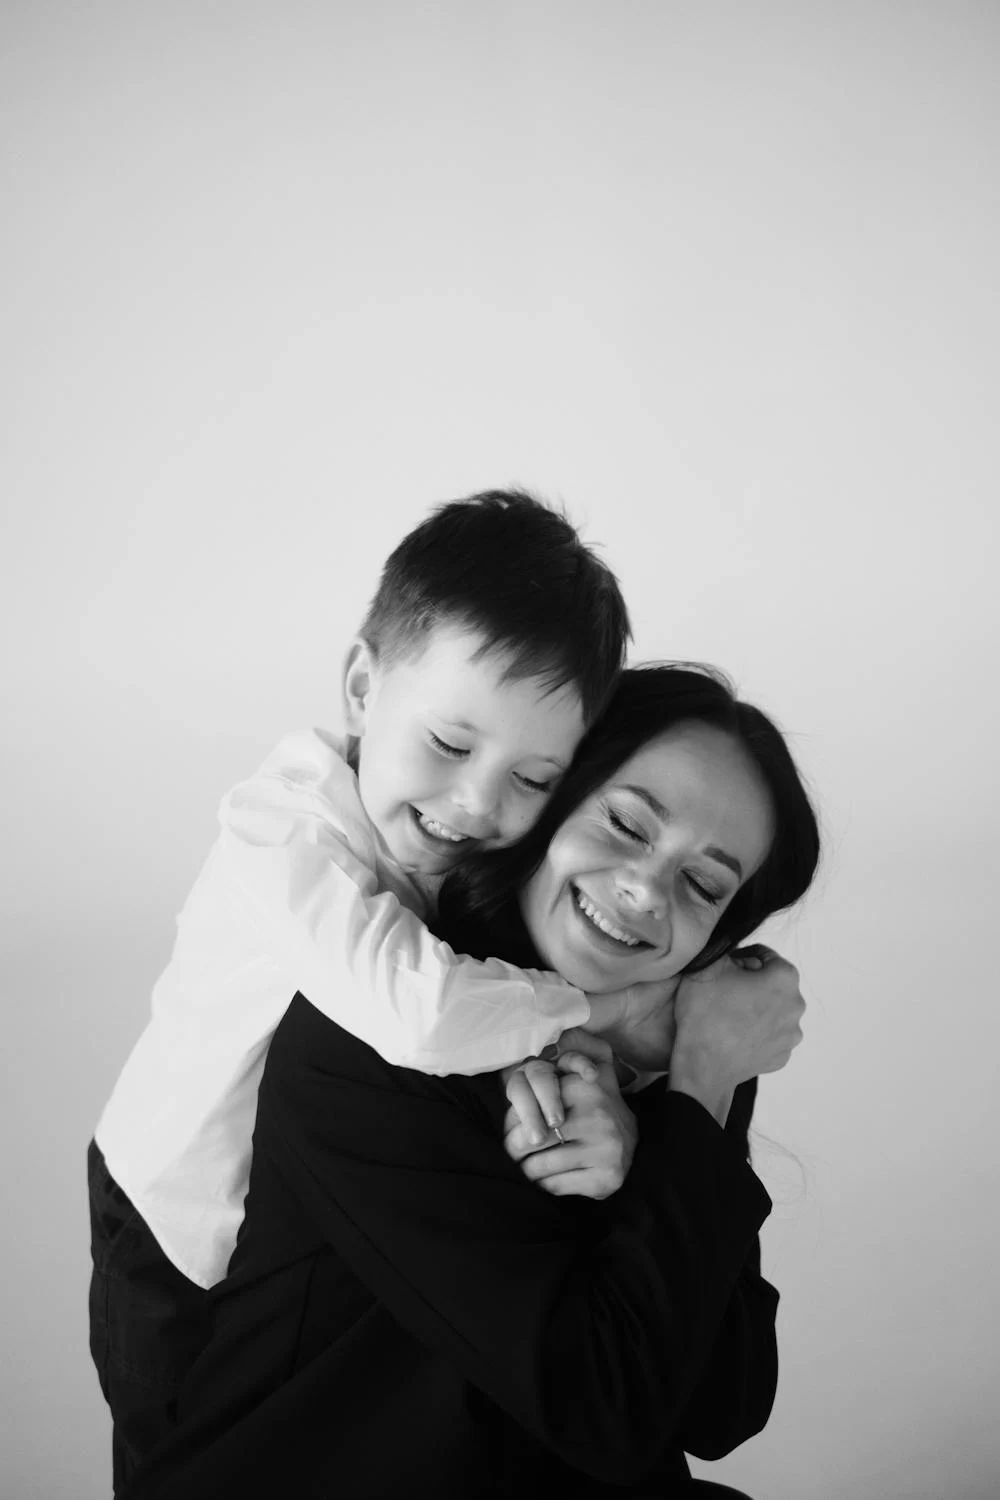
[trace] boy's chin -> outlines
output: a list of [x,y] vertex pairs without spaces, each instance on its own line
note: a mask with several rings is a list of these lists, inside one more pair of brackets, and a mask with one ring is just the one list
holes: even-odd
[[478,842],[470,841],[457,844],[435,837],[424,829],[412,808],[407,808],[395,821],[391,839],[383,833],[383,839],[391,855],[402,868],[412,875],[426,877],[442,876],[457,865],[461,859],[479,847]]

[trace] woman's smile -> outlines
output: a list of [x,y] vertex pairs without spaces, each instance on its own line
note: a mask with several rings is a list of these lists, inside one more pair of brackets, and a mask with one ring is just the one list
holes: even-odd
[[571,882],[569,888],[572,908],[578,920],[576,924],[589,940],[605,952],[633,955],[652,946],[631,928],[625,925],[604,905],[595,901],[577,885]]
[[522,915],[542,963],[588,993],[676,977],[704,947],[720,916],[743,881],[761,865],[772,838],[772,815],[767,791],[743,748],[724,732],[697,722],[682,722],[647,742],[565,819],[521,895]]

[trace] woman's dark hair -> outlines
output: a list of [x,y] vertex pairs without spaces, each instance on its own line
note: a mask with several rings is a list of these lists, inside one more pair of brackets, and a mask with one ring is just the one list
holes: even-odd
[[529,967],[538,962],[520,915],[517,893],[539,866],[553,836],[570,814],[614,775],[618,768],[648,741],[685,722],[705,723],[733,737],[756,767],[770,795],[774,822],[773,842],[761,867],[744,883],[721,916],[707,945],[687,967],[689,973],[705,967],[740,944],[770,915],[795,903],[808,889],[819,861],[820,843],[816,816],[782,733],[761,710],[737,698],[727,678],[716,669],[696,664],[643,666],[624,671],[603,715],[584,737],[571,766],[536,825],[516,845],[468,860],[451,872],[440,890],[438,933],[478,958],[495,955]]

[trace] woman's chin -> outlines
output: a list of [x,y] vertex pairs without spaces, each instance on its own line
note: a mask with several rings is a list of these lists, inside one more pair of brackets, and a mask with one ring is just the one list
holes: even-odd
[[679,977],[684,964],[679,960],[675,963],[663,959],[658,965],[615,958],[610,964],[573,952],[564,950],[559,954],[556,962],[546,962],[546,966],[558,972],[567,982],[591,995],[614,994],[636,985],[666,983]]
[[596,961],[592,956],[564,950],[558,956],[557,962],[551,965],[567,982],[588,994],[599,995],[615,993],[641,981],[642,976],[639,965],[622,960],[610,965]]

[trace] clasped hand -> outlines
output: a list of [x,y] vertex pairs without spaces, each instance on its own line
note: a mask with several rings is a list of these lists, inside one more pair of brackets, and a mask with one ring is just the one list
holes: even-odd
[[639,1070],[671,1072],[671,1087],[693,1095],[724,1125],[733,1091],[742,1081],[783,1068],[802,1038],[801,1020],[805,1009],[795,968],[769,948],[754,944],[728,955],[694,976],[633,987],[617,997],[617,1014],[606,1010],[600,1038],[577,1028],[562,1034],[554,1061],[534,1057],[504,1073],[510,1107],[505,1123],[505,1147],[529,1177],[552,1193],[607,1197],[621,1186],[634,1154],[637,1137],[635,1118],[620,1093],[613,1056]]
[[[577,1028],[563,1034],[555,1060],[532,1059],[507,1073],[507,1090],[510,1103],[504,1126],[505,1148],[529,1179],[551,1194],[606,1198],[619,1189],[627,1174],[638,1141],[635,1117],[620,1093],[611,1047],[607,1042]],[[559,1112],[563,1116],[557,1131],[542,1121],[537,1106],[539,1087],[544,1100],[543,1109],[550,1119]],[[552,1109],[552,1087],[560,1094],[560,1110]]]

